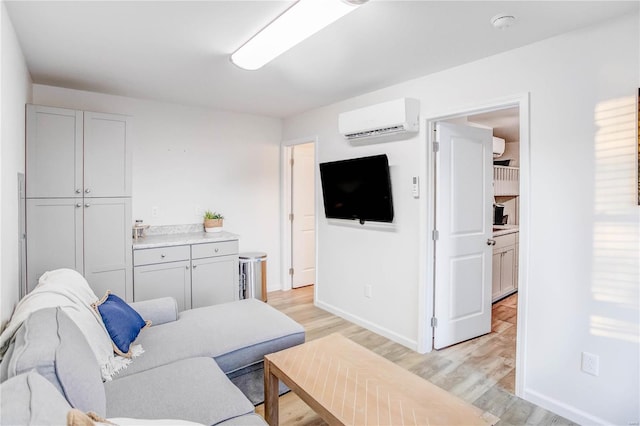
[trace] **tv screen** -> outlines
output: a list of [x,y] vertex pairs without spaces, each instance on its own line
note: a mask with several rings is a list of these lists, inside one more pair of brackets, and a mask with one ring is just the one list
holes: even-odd
[[394,216],[388,161],[386,154],[332,162],[323,163],[319,165],[325,212],[327,218],[359,220],[362,225],[365,221],[392,222]]

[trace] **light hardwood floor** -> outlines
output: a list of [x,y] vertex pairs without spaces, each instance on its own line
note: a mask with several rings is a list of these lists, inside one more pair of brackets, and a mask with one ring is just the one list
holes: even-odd
[[[268,303],[289,316],[304,326],[307,341],[338,332],[395,363],[445,389],[500,419],[497,425],[521,425],[528,424],[551,425],[574,425],[570,421],[523,400],[513,395],[515,376],[515,346],[517,293],[493,305],[492,333],[444,349],[426,354],[419,354],[405,347],[314,306],[313,301],[313,285],[285,292],[281,291],[268,293]],[[326,424],[319,416],[293,393],[289,392],[280,398],[280,425],[314,426]],[[255,408],[259,414],[264,415],[263,404]]]

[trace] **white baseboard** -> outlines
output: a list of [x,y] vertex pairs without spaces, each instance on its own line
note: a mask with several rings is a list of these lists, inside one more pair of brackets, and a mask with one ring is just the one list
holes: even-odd
[[576,423],[584,425],[605,425],[611,423],[592,415],[577,408],[542,394],[526,387],[523,394],[523,399],[524,399],[554,413],[564,417]]
[[381,327],[376,324],[346,312],[341,309],[329,304],[316,300],[315,303],[316,306],[342,318],[354,323],[404,346],[405,346],[417,352],[417,341],[409,339],[383,327]]

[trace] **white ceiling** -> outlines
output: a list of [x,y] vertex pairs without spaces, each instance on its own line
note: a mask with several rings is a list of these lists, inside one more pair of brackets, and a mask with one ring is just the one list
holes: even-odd
[[[373,0],[300,44],[257,71],[244,71],[229,62],[229,55],[254,34],[293,3],[289,1],[83,1],[69,2],[47,1],[5,1],[34,82],[71,88],[280,117],[284,117],[524,45],[619,15],[638,11],[638,1],[418,1]],[[503,11],[519,18],[514,28],[500,31],[490,25],[490,18]]]
[[505,139],[506,142],[520,141],[519,111],[519,107],[513,107],[511,108],[503,109],[474,115],[466,117],[468,121],[484,125],[493,128],[493,136]]

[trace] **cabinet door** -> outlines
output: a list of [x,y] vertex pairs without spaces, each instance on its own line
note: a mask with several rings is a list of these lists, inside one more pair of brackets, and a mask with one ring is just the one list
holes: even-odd
[[501,261],[502,253],[498,252],[493,254],[492,261],[492,301],[494,301],[501,296]]
[[26,203],[26,241],[27,263],[27,291],[30,292],[37,285],[39,277],[46,271],[61,268],[71,268],[83,274],[83,212],[81,200],[71,198],[61,199],[28,199]]
[[33,105],[27,105],[26,114],[26,190],[28,198],[45,197],[69,197],[80,196],[83,188],[82,174],[83,168],[83,115],[81,111]]
[[191,308],[190,273],[189,261],[179,261],[143,266],[134,267],[134,302],[169,296],[175,298],[177,302],[178,308],[181,311]]
[[192,304],[193,308],[211,305],[233,301],[239,299],[238,266],[238,255],[229,255],[202,259],[192,260]]
[[84,112],[84,197],[122,197],[131,196],[131,165],[132,153],[131,126],[130,118],[122,115]]
[[514,277],[515,267],[515,247],[512,247],[506,250],[502,253],[502,257],[500,269],[501,281],[501,294],[511,293],[515,288],[515,281]]
[[115,294],[128,301],[133,301],[132,273],[131,198],[85,198],[83,206],[84,212],[84,265],[85,277],[98,297],[102,297],[108,289]]

